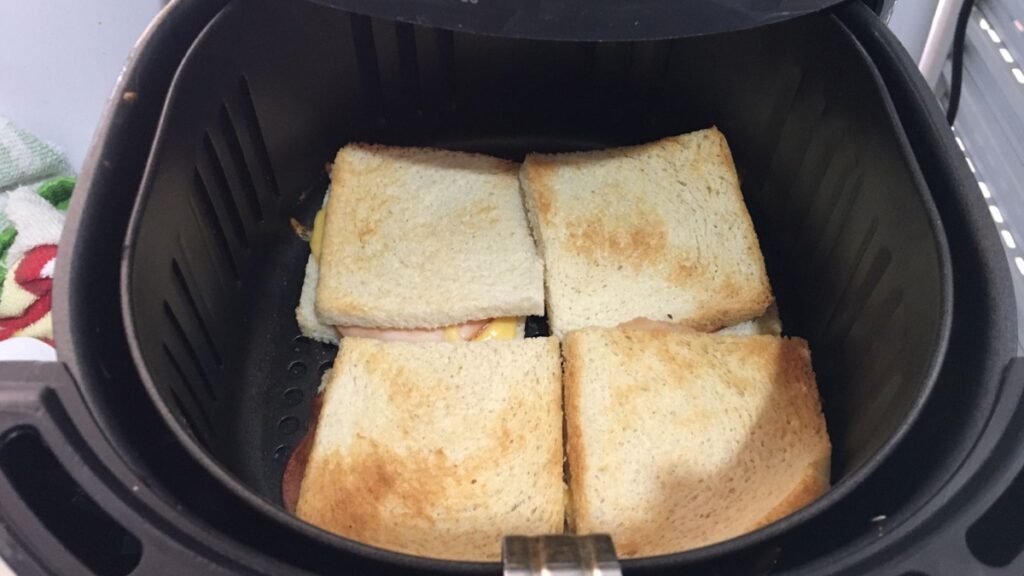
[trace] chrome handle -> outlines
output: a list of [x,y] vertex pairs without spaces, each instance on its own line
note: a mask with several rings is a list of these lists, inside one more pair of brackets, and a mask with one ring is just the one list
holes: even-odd
[[611,538],[606,533],[582,536],[566,535],[552,535],[528,537],[524,536],[508,536],[504,538],[502,548],[503,576],[621,576],[621,570]]

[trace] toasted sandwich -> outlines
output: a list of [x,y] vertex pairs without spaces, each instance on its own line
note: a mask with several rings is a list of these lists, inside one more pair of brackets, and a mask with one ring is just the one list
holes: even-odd
[[572,330],[588,327],[613,327],[626,324],[633,328],[679,327],[711,331],[759,317],[773,300],[758,240],[740,190],[739,181],[726,140],[718,130],[713,128],[637,146],[578,153],[528,155],[521,169],[520,179],[530,221],[545,262],[548,318],[553,334],[559,337]]
[[532,238],[521,201],[515,163],[482,155],[421,148],[402,148],[355,144],[341,148],[333,165],[329,200],[313,231],[306,283],[315,283],[315,313],[310,316],[308,302],[296,312],[306,334],[329,341],[323,326],[330,326],[340,335],[411,341],[444,341],[522,338],[525,316],[544,314],[543,265]]
[[557,340],[546,337],[504,342],[438,343],[387,342],[353,337],[344,339],[323,397],[322,407],[300,488],[296,512],[299,517],[330,532],[382,548],[426,557],[475,561],[494,561],[500,557],[501,539],[505,534],[545,534],[562,532],[564,518],[561,365]]
[[565,407],[571,496],[570,523],[577,533],[610,532],[620,555],[629,558],[678,552],[719,542],[759,528],[803,507],[828,490],[831,449],[806,342],[800,339],[612,329],[589,329],[570,333],[564,343],[565,367]]

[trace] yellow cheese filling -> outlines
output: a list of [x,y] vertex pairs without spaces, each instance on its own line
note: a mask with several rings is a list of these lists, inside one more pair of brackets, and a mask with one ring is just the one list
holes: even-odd
[[315,260],[319,263],[323,236],[325,213],[325,209],[320,209],[317,213],[314,220],[312,232],[310,238],[310,246],[311,252]]
[[473,339],[473,341],[506,340],[511,340],[516,337],[518,318],[514,317],[507,317],[492,319]]
[[[471,341],[479,342],[493,340],[512,340],[516,337],[518,321],[518,317],[506,317],[493,319],[485,325]],[[444,329],[444,337],[445,341],[452,342],[462,341],[458,326],[449,326]]]

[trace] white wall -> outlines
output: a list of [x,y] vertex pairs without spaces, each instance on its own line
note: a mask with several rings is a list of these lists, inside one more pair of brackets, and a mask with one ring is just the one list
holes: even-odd
[[134,43],[163,4],[163,0],[0,0],[0,114],[64,150],[76,171],[80,167],[98,120],[125,61]]
[[[163,4],[164,0],[0,0],[0,39],[4,40],[0,53],[0,114],[66,151],[73,167],[79,168],[86,152],[94,129],[124,62],[136,40]],[[920,57],[937,0],[897,0],[890,24],[907,46],[915,60]]]
[[901,41],[914,60],[919,61],[924,49],[925,44],[939,0],[896,0],[888,24],[892,30]]

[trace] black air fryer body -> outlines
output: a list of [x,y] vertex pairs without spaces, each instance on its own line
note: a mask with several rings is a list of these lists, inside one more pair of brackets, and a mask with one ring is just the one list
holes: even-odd
[[326,534],[289,516],[279,507],[282,465],[307,427],[314,390],[337,350],[299,337],[294,315],[308,248],[291,230],[290,217],[309,222],[327,186],[323,165],[347,141],[436,146],[520,158],[528,151],[576,150],[636,143],[717,124],[730,141],[788,333],[809,339],[834,449],[832,490],[813,505],[755,533],[688,553],[621,562],[625,574],[910,574],[1021,573],[1024,466],[1024,365],[1012,358],[1017,337],[1012,290],[996,232],[939,108],[908,58],[874,12],[857,0],[814,13],[828,2],[791,2],[788,13],[745,2],[635,3],[633,13],[613,2],[439,4],[350,0],[176,0],[164,11],[136,49],[99,131],[71,207],[57,279],[55,317],[60,363],[6,365],[0,385],[0,551],[20,574],[314,574],[499,573],[501,565],[444,562],[395,554]]

